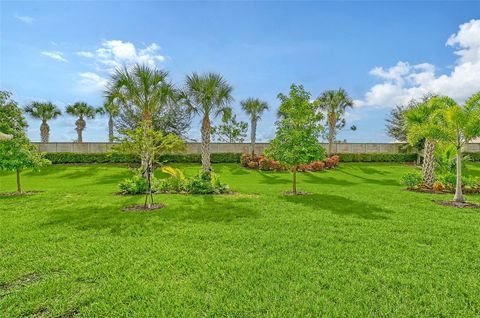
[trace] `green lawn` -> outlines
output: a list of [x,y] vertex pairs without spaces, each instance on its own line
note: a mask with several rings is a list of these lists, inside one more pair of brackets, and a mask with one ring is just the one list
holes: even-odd
[[[414,167],[384,164],[344,164],[334,171],[300,174],[298,189],[313,192],[307,196],[283,196],[280,192],[290,189],[290,175],[286,173],[268,173],[246,170],[234,164],[214,165],[215,171],[241,196],[157,195],[156,200],[168,204],[165,209],[153,212],[135,213],[120,213],[120,207],[141,202],[143,198],[114,196],[119,181],[129,173],[127,168],[119,166],[52,166],[39,173],[25,172],[23,176],[24,190],[45,190],[41,194],[19,197],[0,197],[0,317],[197,317],[201,316],[252,317],[256,316],[301,317],[335,316],[340,317],[472,317],[480,315],[480,210],[458,209],[434,205],[431,200],[450,196],[406,192],[398,183],[400,176]],[[15,191],[14,174],[0,174],[0,192]],[[199,166],[182,166],[188,175],[199,171]],[[469,166],[469,173],[480,175],[480,165]],[[467,196],[470,201],[480,202],[480,196]]]

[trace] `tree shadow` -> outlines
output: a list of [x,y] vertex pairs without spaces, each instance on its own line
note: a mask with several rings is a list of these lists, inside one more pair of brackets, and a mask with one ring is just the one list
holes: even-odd
[[304,205],[304,206],[315,209],[326,210],[338,215],[350,216],[349,215],[364,219],[373,220],[381,220],[390,219],[385,214],[395,213],[394,212],[369,203],[354,200],[341,196],[326,194],[310,194],[312,195],[298,196],[283,196],[284,200],[292,203]]
[[[114,204],[102,205],[92,205],[88,207],[77,208],[73,206],[49,211],[50,218],[40,225],[46,227],[70,227],[81,231],[96,230],[100,231],[109,230],[112,234],[141,235],[148,232],[155,231],[174,225],[179,222],[218,223],[227,223],[242,219],[259,217],[260,212],[248,207],[241,199],[219,200],[213,195],[158,195],[154,198],[156,203],[166,203],[166,208],[145,212],[121,212],[121,208],[133,204],[143,203],[143,196],[139,201],[139,197],[119,198],[120,200]],[[172,202],[172,196],[176,196],[174,201]]]
[[338,170],[338,171],[345,174],[359,179],[362,180],[362,183],[374,184],[375,185],[389,186],[398,185],[398,180],[394,179],[376,179],[368,178],[358,175],[351,173],[341,169]]
[[390,174],[388,172],[379,170],[371,167],[360,166],[356,167],[364,173],[366,174],[370,174],[387,175]]
[[333,177],[325,177],[325,175],[322,175],[322,176],[317,173],[304,173],[305,178],[300,182],[305,182],[307,183],[320,185],[325,184],[325,185],[346,186],[351,186],[358,185],[358,183],[352,182],[347,180],[335,178]]
[[257,175],[261,176],[263,180],[260,181],[260,183],[267,184],[287,184],[293,182],[291,181],[291,177],[290,175],[288,179],[285,179],[285,174],[290,174],[287,172],[283,172],[280,176],[277,174],[281,172],[266,172],[258,170],[256,171]]

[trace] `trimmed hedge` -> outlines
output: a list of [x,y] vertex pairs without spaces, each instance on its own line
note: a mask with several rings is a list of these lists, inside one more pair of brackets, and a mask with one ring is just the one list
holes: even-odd
[[340,157],[340,162],[415,162],[417,159],[417,154],[401,153],[363,153],[353,154],[347,153],[349,154],[338,154]]
[[[139,163],[139,159],[133,156],[116,153],[46,153],[44,156],[54,164],[82,163]],[[385,153],[362,153],[360,154],[338,154],[340,157],[340,162],[414,162],[418,159],[416,154],[409,154],[399,153],[395,154]],[[171,154],[158,157],[158,161],[163,162],[186,163],[201,163],[201,154]],[[211,153],[211,163],[240,163],[241,153]],[[470,153],[471,161],[480,161],[480,153]]]
[[[118,153],[46,153],[44,156],[54,164],[59,164],[82,163],[86,164],[91,163],[139,163],[140,161],[137,157]],[[156,159],[161,162],[190,163],[201,163],[201,154],[172,154],[170,155],[163,155]],[[211,153],[211,163],[239,163],[241,154],[233,153]]]

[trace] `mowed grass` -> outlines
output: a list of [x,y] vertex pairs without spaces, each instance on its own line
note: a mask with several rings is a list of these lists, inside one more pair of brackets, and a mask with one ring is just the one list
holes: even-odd
[[[306,196],[282,196],[282,191],[290,189],[290,174],[246,170],[235,164],[214,165],[215,170],[240,196],[156,195],[155,199],[166,204],[167,208],[153,212],[124,213],[119,210],[124,206],[142,202],[142,197],[113,196],[119,181],[131,172],[124,166],[52,166],[39,173],[27,172],[23,174],[24,189],[46,191],[35,195],[19,197],[0,197],[0,317],[6,317],[267,317],[366,317],[474,317],[480,315],[480,210],[451,208],[433,204],[432,199],[451,199],[449,195],[414,193],[403,190],[397,181],[402,174],[414,170],[412,166],[384,164],[343,164],[338,169],[326,172],[299,174],[299,189],[313,193]],[[0,192],[15,191],[15,176],[3,173],[0,177]],[[190,175],[201,169],[196,165],[180,165]],[[480,175],[480,165],[470,165],[469,174]],[[468,196],[469,201],[480,202],[480,196]]]

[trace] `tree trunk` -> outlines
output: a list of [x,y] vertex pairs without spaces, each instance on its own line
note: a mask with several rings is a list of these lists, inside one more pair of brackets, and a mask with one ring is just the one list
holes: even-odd
[[151,121],[147,119],[142,120],[143,138],[143,142],[141,154],[141,164],[142,176],[148,180],[149,176],[149,170],[152,164],[152,160],[155,158],[151,158],[151,156],[149,152],[149,141],[147,140],[148,136],[148,132],[151,128]]
[[82,133],[83,135],[83,129],[85,128],[86,124],[84,118],[83,120],[83,116],[79,116],[81,117],[76,121],[77,140],[78,143],[82,143],[83,142],[83,138]]
[[114,140],[114,127],[113,118],[110,114],[108,123],[109,133],[109,141],[111,144]]
[[459,202],[465,202],[463,195],[462,188],[462,154],[461,147],[457,147],[456,162],[456,189],[454,197],[454,201]]
[[209,175],[210,175],[211,171],[210,158],[210,133],[211,129],[209,117],[205,115],[202,121],[202,136],[201,155],[202,165],[203,171]]
[[297,166],[294,166],[292,169],[293,176],[293,180],[292,185],[293,186],[292,190],[293,194],[297,194],[296,180]]
[[254,116],[251,121],[251,151],[252,159],[255,158],[255,151],[256,133],[256,117]]
[[328,151],[327,156],[331,156],[333,151],[333,145],[335,138],[335,123],[332,123],[330,119],[329,124],[329,140]]
[[423,182],[424,186],[428,188],[432,188],[435,180],[435,142],[430,139],[425,139],[424,156],[424,160],[422,168]]
[[49,127],[46,120],[42,120],[42,123],[40,127],[41,141],[43,143],[48,143],[49,141]]
[[20,174],[21,172],[18,168],[16,171],[17,190],[17,193],[22,193],[21,184]]

